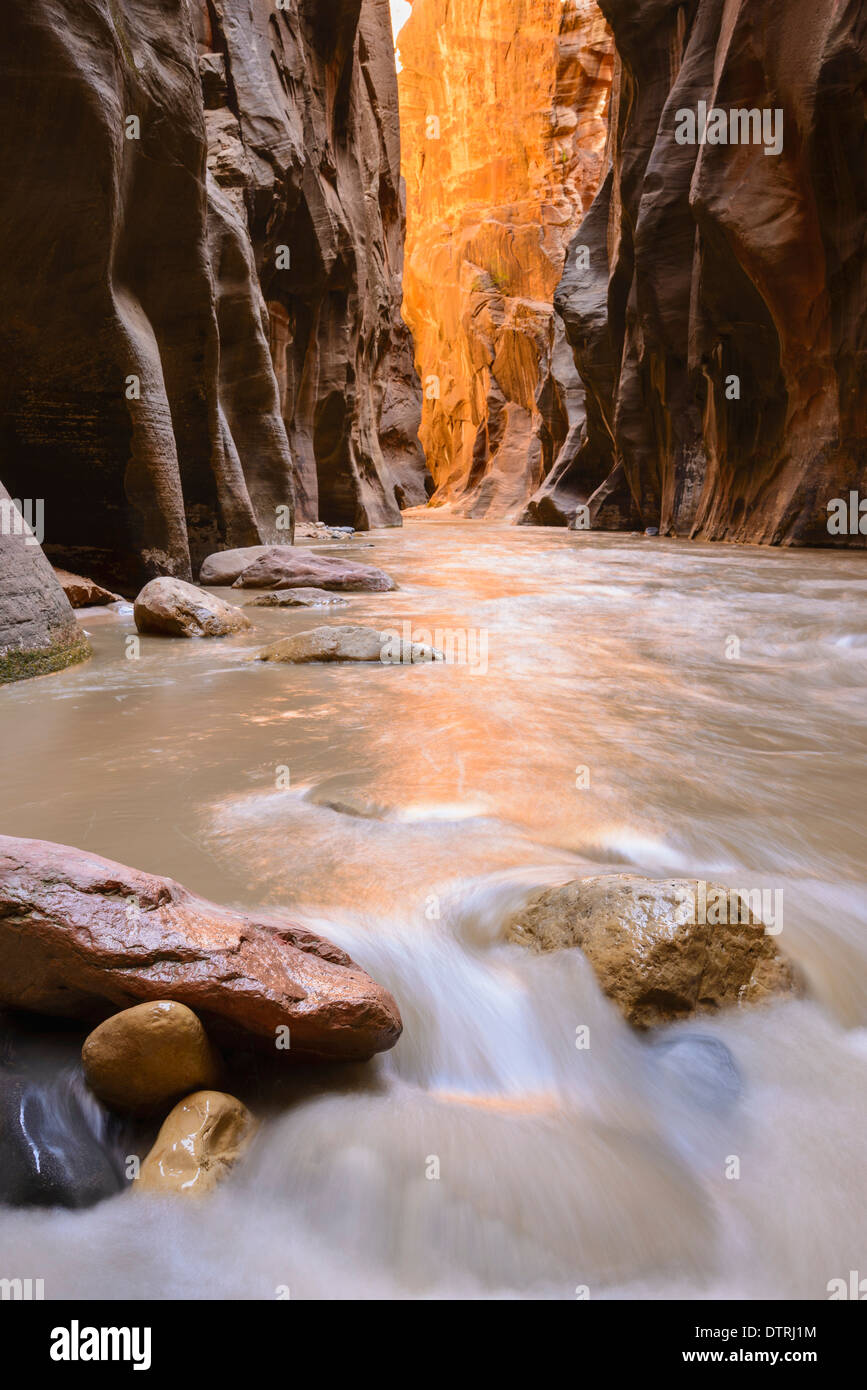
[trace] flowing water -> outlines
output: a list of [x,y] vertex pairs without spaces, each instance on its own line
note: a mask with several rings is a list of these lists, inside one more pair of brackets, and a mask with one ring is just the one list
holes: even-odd
[[[132,609],[85,612],[95,656],[87,665],[4,690],[0,831],[71,843],[178,880],[211,899],[301,920],[338,942],[398,998],[406,1029],[396,1049],[368,1065],[303,1077],[280,1111],[267,1115],[245,1165],[204,1205],[121,1194],[85,1211],[25,1210],[0,1212],[3,1265],[45,1281],[48,1297],[558,1297],[825,1297],[828,1280],[867,1268],[864,1211],[867,1049],[867,919],[862,821],[867,747],[867,572],[863,555],[714,546],[430,519],[327,548],[384,566],[401,585],[395,593],[352,596],[346,608],[252,611],[257,631],[217,642],[142,638],[140,660],[126,657]],[[505,923],[538,886],[619,869],[703,878],[746,889],[783,889],[784,928],[777,940],[803,971],[809,996],[669,1028],[650,1040],[634,1034],[601,995],[579,951],[534,955],[504,939]],[[323,622],[466,632],[476,665],[280,667],[251,659],[264,642]],[[590,1048],[575,1047],[580,1027],[590,1027]]]

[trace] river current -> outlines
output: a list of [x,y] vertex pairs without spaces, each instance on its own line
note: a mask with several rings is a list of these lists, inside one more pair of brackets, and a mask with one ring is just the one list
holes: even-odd
[[[142,638],[139,659],[128,657],[132,606],[80,614],[95,652],[90,663],[3,690],[0,831],[75,845],[177,880],[214,901],[301,920],[340,944],[398,999],[405,1030],[397,1048],[367,1065],[299,1079],[297,1093],[267,1114],[244,1164],[203,1204],[122,1194],[86,1211],[0,1210],[3,1264],[46,1282],[46,1296],[227,1298],[502,1297],[827,1297],[828,1282],[864,1265],[867,1162],[867,867],[862,827],[867,781],[867,567],[863,554],[712,546],[638,537],[510,527],[432,517],[323,548],[384,567],[400,584],[394,593],[352,595],[344,608],[250,609],[256,630],[221,642]],[[636,1035],[602,995],[579,950],[536,955],[504,939],[505,923],[538,886],[620,869],[783,892],[779,942],[806,980],[807,996],[685,1023],[648,1038]],[[278,636],[334,621],[467,634],[471,664],[289,666],[252,661],[255,651]]]

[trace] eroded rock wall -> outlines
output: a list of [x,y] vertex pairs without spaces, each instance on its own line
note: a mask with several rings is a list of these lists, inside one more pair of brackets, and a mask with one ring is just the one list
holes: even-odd
[[[412,15],[399,35],[401,120],[408,207],[404,312],[413,333],[424,395],[421,437],[437,489],[433,500],[468,515],[518,518],[546,475],[562,470],[561,451],[574,455],[574,436],[584,418],[583,389],[552,303],[570,237],[592,200],[603,172],[612,63],[611,39],[597,4],[582,0],[415,0]],[[546,519],[566,520],[560,501],[541,504]]]
[[278,12],[271,0],[207,0],[200,31],[211,175],[248,225],[267,310],[280,405],[295,465],[299,517],[362,527],[400,524],[399,507],[424,502],[426,470],[418,436],[420,394],[400,313],[405,215],[400,170],[400,135],[389,0],[291,0]]
[[[867,14],[858,0],[786,0],[785,5],[733,0],[599,0],[615,36],[618,57],[611,111],[611,171],[593,207],[574,238],[556,300],[587,391],[587,431],[563,481],[588,503],[592,526],[615,529],[657,525],[665,533],[750,542],[864,545],[860,534],[828,535],[828,502],[855,490],[866,496],[867,172]],[[782,151],[766,155],[763,144],[677,143],[678,113],[702,102],[712,108],[782,112]]]
[[[156,573],[189,578],[205,555],[221,547],[289,540],[296,492],[301,514],[360,526],[399,522],[398,500],[424,500],[424,467],[414,430],[412,403],[418,400],[399,314],[402,219],[396,86],[387,0],[300,0],[280,12],[267,0],[8,0],[0,20],[0,106],[4,136],[0,150],[0,476],[15,497],[44,500],[46,551],[54,562],[130,593]],[[402,365],[403,391],[389,396],[385,451],[378,438],[392,356]],[[277,247],[287,246],[292,269],[278,269]]]

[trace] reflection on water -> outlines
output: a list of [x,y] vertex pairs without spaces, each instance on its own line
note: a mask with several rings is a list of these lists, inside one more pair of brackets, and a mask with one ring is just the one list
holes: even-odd
[[[771,551],[428,520],[366,538],[363,559],[389,569],[401,586],[395,593],[354,596],[342,611],[251,609],[256,631],[223,641],[190,643],[144,638],[139,662],[124,658],[132,613],[86,613],[95,656],[91,664],[2,692],[4,756],[0,830],[75,844],[176,879],[213,899],[300,917],[344,945],[398,997],[407,1029],[395,1051],[366,1069],[350,1069],[266,1122],[244,1171],[198,1212],[122,1196],[85,1213],[4,1212],[2,1240],[58,1296],[83,1289],[99,1295],[272,1297],[280,1284],[299,1297],[462,1295],[590,1296],[824,1296],[827,1281],[862,1265],[867,987],[862,819],[867,725],[867,569],[862,555]],[[636,1038],[605,1003],[578,951],[536,958],[502,940],[503,921],[537,885],[622,866],[654,875],[678,873],[785,892],[783,946],[805,971],[813,998],[679,1028],[654,1043]],[[486,632],[487,672],[460,666],[289,667],[255,662],[255,651],[278,636],[332,621]],[[575,1049],[575,1029],[590,1026],[590,1051]],[[740,1159],[740,1178],[725,1177],[730,1157]]]

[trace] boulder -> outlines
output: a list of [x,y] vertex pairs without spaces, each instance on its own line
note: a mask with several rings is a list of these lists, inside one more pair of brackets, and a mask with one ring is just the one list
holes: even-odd
[[409,642],[402,639],[394,639],[380,629],[353,625],[322,626],[281,639],[259,652],[259,660],[292,663],[341,662],[375,662],[387,665],[408,664],[444,660],[443,653],[426,644]]
[[143,633],[154,633],[183,637],[220,637],[244,630],[251,626],[250,620],[240,609],[184,581],[165,576],[150,581],[139,593],[134,604],[134,618],[137,629]]
[[616,1004],[628,1022],[639,1029],[795,991],[795,973],[746,903],[729,889],[707,884],[706,901],[719,901],[715,895],[725,895],[727,921],[702,921],[717,914],[693,909],[701,900],[701,885],[691,880],[654,880],[625,873],[582,878],[537,894],[507,926],[507,938],[540,952],[579,946],[588,960],[604,993]]
[[344,606],[350,601],[346,598],[323,589],[311,588],[298,588],[269,592],[258,595],[243,606],[248,607],[291,607]]
[[86,1208],[124,1189],[123,1155],[129,1151],[129,1139],[122,1143],[123,1133],[115,1117],[110,1115],[88,1091],[79,1069],[65,1067],[54,1076],[36,1076],[0,1068],[0,1203],[16,1206]]
[[90,655],[90,647],[22,509],[0,482],[0,683],[56,672],[85,659]]
[[192,1091],[213,1087],[219,1080],[220,1062],[196,1013],[177,1001],[165,999],[133,1006],[108,1018],[88,1036],[81,1051],[86,1080],[94,1094],[112,1108],[137,1113],[148,1113]]
[[237,588],[283,589],[316,587],[327,590],[382,592],[396,588],[394,581],[379,568],[339,558],[320,555],[309,549],[286,546],[256,547],[213,554],[205,560],[200,573],[200,584],[211,586],[231,586]]
[[54,572],[72,608],[107,605],[121,600],[122,596],[104,588],[91,579],[55,567]]
[[196,1196],[210,1192],[231,1169],[250,1140],[255,1127],[252,1115],[242,1103],[230,1095],[218,1091],[203,1089],[188,1096],[174,1107],[163,1123],[153,1147],[143,1162],[135,1191],[161,1194],[170,1193]]
[[269,1050],[281,1063],[307,1057],[362,1060],[395,1044],[403,1027],[395,1001],[338,947],[297,925],[255,917],[213,904],[171,880],[147,874],[82,850],[42,841],[0,836],[0,1003],[28,1011],[98,1022],[128,1005],[169,999],[185,1004],[199,1015],[212,1038],[232,1046],[247,1042]]

